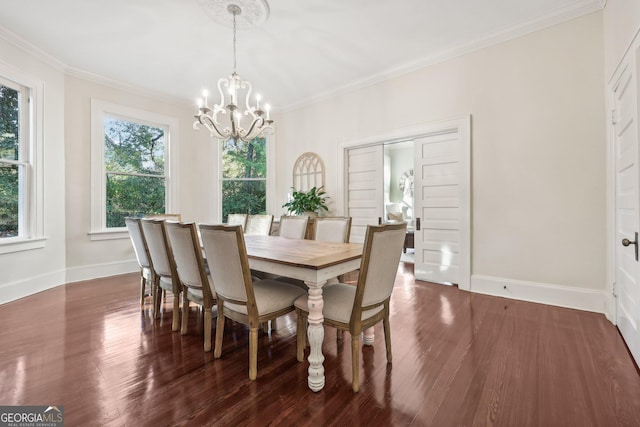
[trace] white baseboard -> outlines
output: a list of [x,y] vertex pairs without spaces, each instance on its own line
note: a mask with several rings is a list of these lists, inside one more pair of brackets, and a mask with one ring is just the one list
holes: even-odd
[[608,296],[605,291],[541,283],[478,275],[472,275],[470,291],[478,293],[502,297],[581,310],[606,314],[608,313]]
[[65,284],[65,269],[45,274],[14,282],[3,285],[0,288],[0,304],[3,304],[12,301],[52,288]]
[[68,268],[66,271],[66,282],[69,283],[88,280],[141,271],[136,261],[124,261],[122,262],[118,262],[103,264],[98,264],[78,267]]

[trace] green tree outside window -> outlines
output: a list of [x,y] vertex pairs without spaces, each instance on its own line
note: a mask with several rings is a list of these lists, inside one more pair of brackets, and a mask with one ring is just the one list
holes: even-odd
[[229,213],[261,214],[266,213],[266,184],[267,174],[266,139],[263,137],[254,139],[247,143],[240,140],[236,141],[229,140],[222,143],[222,220],[226,223]]
[[166,197],[165,155],[165,133],[164,129],[115,118],[109,117],[104,119],[104,156],[106,179],[106,216],[107,228],[120,227],[125,227],[124,218],[128,216],[143,216],[147,214],[154,214],[165,213]]

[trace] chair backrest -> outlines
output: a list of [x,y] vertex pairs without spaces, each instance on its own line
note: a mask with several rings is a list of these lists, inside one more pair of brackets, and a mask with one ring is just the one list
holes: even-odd
[[201,224],[199,228],[204,249],[216,292],[217,298],[235,304],[246,305],[248,314],[257,316],[257,310],[250,271],[242,228],[238,225],[233,226],[223,225],[207,225]]
[[268,235],[271,233],[271,229],[273,221],[273,215],[248,215],[247,222],[244,231],[245,234],[263,235]]
[[316,217],[314,226],[315,227],[314,240],[341,243],[339,242],[345,243],[349,242],[352,217],[345,218],[339,217]]
[[208,306],[213,306],[214,291],[208,277],[203,257],[197,230],[195,223],[181,223],[171,222],[166,224],[166,231],[170,242],[178,276],[180,281],[184,286],[202,291],[205,305]]
[[151,268],[150,259],[146,241],[141,226],[141,219],[137,218],[125,217],[125,223],[131,239],[138,264],[142,268]]
[[146,241],[154,273],[161,277],[169,277],[172,281],[174,293],[179,293],[180,288],[171,245],[167,237],[165,220],[157,219],[146,219],[141,219],[141,224]]
[[244,231],[247,221],[247,214],[228,214],[227,224],[230,225],[241,225]]
[[182,219],[181,214],[165,213],[163,214],[151,214],[145,215],[144,219],[161,219],[173,221],[182,221]]
[[364,308],[382,304],[390,298],[395,280],[404,242],[406,231],[406,223],[398,223],[375,226],[369,225],[366,232],[362,258],[351,321],[359,319]]
[[306,233],[307,227],[309,220],[309,216],[304,215],[296,216],[290,216],[284,215],[280,217],[279,230],[279,236],[288,238],[299,239],[304,239]]

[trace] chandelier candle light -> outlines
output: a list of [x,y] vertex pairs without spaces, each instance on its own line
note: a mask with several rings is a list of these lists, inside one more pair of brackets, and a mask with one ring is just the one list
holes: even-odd
[[[217,85],[220,96],[220,102],[211,108],[208,104],[208,98],[209,94],[207,90],[203,90],[203,99],[198,99],[198,111],[195,116],[196,120],[193,126],[194,130],[198,130],[201,124],[205,126],[213,136],[225,140],[231,139],[235,141],[240,140],[248,142],[272,129],[273,120],[270,119],[270,106],[266,103],[262,111],[261,106],[261,95],[255,94],[255,106],[250,105],[251,100],[252,86],[250,82],[240,78],[236,71],[236,17],[242,13],[242,9],[236,4],[228,4],[227,10],[233,17],[233,72],[229,78],[220,78]],[[245,93],[245,109],[243,110],[239,107],[238,102],[243,92]],[[229,118],[224,121],[228,123],[224,126],[220,121],[225,115]],[[247,128],[243,127],[243,121],[249,123]],[[228,95],[228,104],[225,98],[225,91]]]

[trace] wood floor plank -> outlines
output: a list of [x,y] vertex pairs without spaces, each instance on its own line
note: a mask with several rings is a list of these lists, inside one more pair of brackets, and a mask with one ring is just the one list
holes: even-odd
[[172,297],[165,299],[159,320],[152,317],[150,299],[140,308],[138,278],[133,274],[65,285],[0,306],[0,405],[64,405],[66,425],[120,425],[318,426],[371,425],[392,426],[640,426],[640,376],[615,326],[598,314],[464,292],[456,288],[415,281],[411,264],[400,264],[391,305],[392,364],[387,364],[382,326],[377,324],[375,345],[362,347],[359,353],[361,386],[359,394],[352,393],[350,335],[338,342],[334,328],[325,328],[324,344],[326,387],[317,394],[307,388],[307,363],[296,361],[295,314],[278,319],[276,331],[258,336],[258,379],[248,380],[248,330],[244,325],[226,321],[222,358],[203,352],[202,312],[195,306],[190,308],[187,335],[171,331]]

